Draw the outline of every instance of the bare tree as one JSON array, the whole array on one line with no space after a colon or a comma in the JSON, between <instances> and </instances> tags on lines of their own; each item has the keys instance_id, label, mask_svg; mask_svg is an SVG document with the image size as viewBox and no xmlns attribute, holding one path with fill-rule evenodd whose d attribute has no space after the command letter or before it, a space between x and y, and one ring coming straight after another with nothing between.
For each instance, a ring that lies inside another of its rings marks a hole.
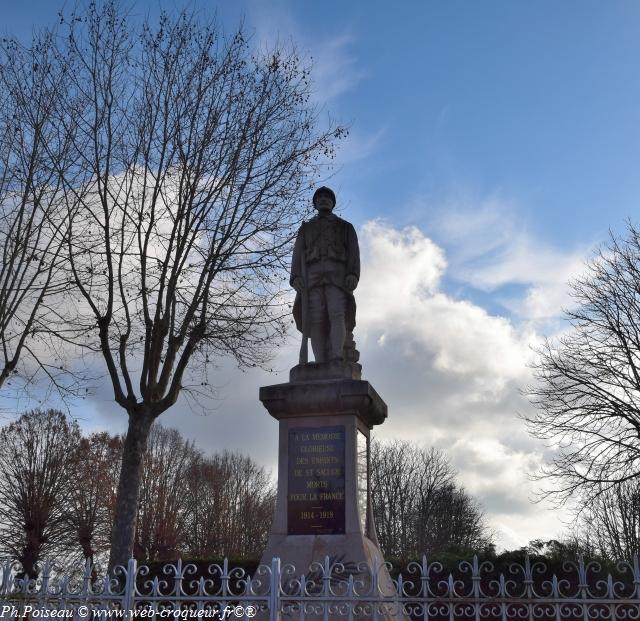
<instances>
[{"instance_id":1,"label":"bare tree","mask_svg":"<svg viewBox=\"0 0 640 621\"><path fill-rule=\"evenodd\" d=\"M272 520L275 506L275 489L267 473L248 457L235 453L225 452L211 457L202 457L191 463L188 474L186 493L184 499L187 510L185 534L185 548L190 556L200 558L223 556L238 558L258 558L264 549Z\"/></svg>"},{"instance_id":2,"label":"bare tree","mask_svg":"<svg viewBox=\"0 0 640 621\"><path fill-rule=\"evenodd\" d=\"M444 551L448 549L483 550L490 547L492 539L484 514L478 502L462 488L452 483L437 489L428 503L417 505L416 534L417 544L415 552L419 555L425 551Z\"/></svg>"},{"instance_id":3,"label":"bare tree","mask_svg":"<svg viewBox=\"0 0 640 621\"><path fill-rule=\"evenodd\" d=\"M414 506L415 498L414 493L416 484L421 478L420 465L423 460L416 447L408 443L399 442L384 444L374 440L371 444L371 493L374 517L378 539L385 554L392 557L407 557L407 551L415 548L415 529L412 522L415 518ZM444 472L437 468L439 476L435 475L435 486L446 484L453 478L450 469L446 464ZM430 468L430 459L426 454L424 461L428 471ZM442 462L442 456L438 454L435 459Z\"/></svg>"},{"instance_id":4,"label":"bare tree","mask_svg":"<svg viewBox=\"0 0 640 621\"><path fill-rule=\"evenodd\" d=\"M79 546L83 556L93 567L96 576L95 564L97 555L109 551L110 537L122 451L122 437L112 436L105 432L100 432L81 439L73 453L72 465L74 482L64 512L70 535L69 546L73 548Z\"/></svg>"},{"instance_id":5,"label":"bare tree","mask_svg":"<svg viewBox=\"0 0 640 621\"><path fill-rule=\"evenodd\" d=\"M281 300L282 271L295 227L305 209L310 180L345 131L339 127L317 132L317 112L309 105L309 71L292 51L252 52L242 30L226 38L214 23L200 25L186 12L174 17L162 15L157 26L146 23L137 31L116 4L108 2L65 21L68 30L58 45L70 71L65 93L78 131L73 133L75 165L62 170L71 222L67 253L77 293L76 342L102 355L113 387L115 400L128 413L129 425L125 441L112 540L110 565L124 563L132 552L144 449L152 422L185 392L196 397L210 389L205 370L221 355L231 355L241 366L261 365L268 359L274 339L282 338L285 328Z\"/></svg>"},{"instance_id":6,"label":"bare tree","mask_svg":"<svg viewBox=\"0 0 640 621\"><path fill-rule=\"evenodd\" d=\"M603 557L616 561L624 559L629 560L640 550L640 481L632 480L617 485L604 491L585 506L579 506L575 527L576 536L583 546L590 548Z\"/></svg>"},{"instance_id":7,"label":"bare tree","mask_svg":"<svg viewBox=\"0 0 640 621\"><path fill-rule=\"evenodd\" d=\"M137 557L147 560L173 560L178 556L186 535L185 527L187 474L191 465L200 457L200 452L175 429L167 429L156 423L151 428L144 457L142 481L138 503L138 512L134 551Z\"/></svg>"},{"instance_id":8,"label":"bare tree","mask_svg":"<svg viewBox=\"0 0 640 621\"><path fill-rule=\"evenodd\" d=\"M59 121L63 107L63 93L69 70L57 57L53 34L46 32L34 38L31 47L24 47L11 38L0 41L0 386L13 379L21 380L21 388L32 382L41 370L63 393L78 388L61 358L59 345L51 354L50 325L59 315L58 303L51 301L69 288L69 277L63 269L68 221L59 169L70 167L73 124L60 125Z\"/></svg>"},{"instance_id":9,"label":"bare tree","mask_svg":"<svg viewBox=\"0 0 640 621\"><path fill-rule=\"evenodd\" d=\"M472 549L486 548L491 543L491 536L480 507L464 490L456 485L454 471L443 453L435 449L422 449L407 442L396 442L385 444L374 441L371 446L371 491L374 517L378 538L382 549L387 556L405 559L441 552L453 547Z\"/></svg>"},{"instance_id":10,"label":"bare tree","mask_svg":"<svg viewBox=\"0 0 640 621\"><path fill-rule=\"evenodd\" d=\"M17 558L22 565L24 574L34 579L37 575L36 563L47 552L66 542L68 529L65 513L74 483L72 461L75 448L80 440L79 428L75 422L69 422L62 412L54 410L36 411L25 413L16 421L0 429L0 444L3 448L5 457L0 462L0 550L10 558Z\"/></svg>"},{"instance_id":11,"label":"bare tree","mask_svg":"<svg viewBox=\"0 0 640 621\"><path fill-rule=\"evenodd\" d=\"M640 232L629 222L625 236L610 235L610 239L587 265L584 275L570 283L576 307L565 312L570 326L565 335L553 341L547 341L539 351L539 360L534 367L537 383L528 389L528 394L537 411L525 417L531 434L553 444L557 448L555 456L540 474L551 483L546 492L562 503L574 496L584 506L588 506L600 495L637 478L640 470Z\"/></svg>"}]
</instances>

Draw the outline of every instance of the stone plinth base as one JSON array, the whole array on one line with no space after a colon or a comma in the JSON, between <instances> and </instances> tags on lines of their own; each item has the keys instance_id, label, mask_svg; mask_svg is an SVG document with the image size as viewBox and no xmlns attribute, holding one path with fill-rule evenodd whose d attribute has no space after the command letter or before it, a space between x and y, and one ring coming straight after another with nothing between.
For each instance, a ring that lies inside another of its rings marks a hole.
<instances>
[{"instance_id":1,"label":"stone plinth base","mask_svg":"<svg viewBox=\"0 0 640 621\"><path fill-rule=\"evenodd\" d=\"M393 593L393 585L378 545L372 513L369 486L369 433L373 426L385 422L388 407L369 383L359 379L360 366L352 363L312 363L292 368L290 382L260 388L260 400L271 415L279 421L279 447L278 488L274 521L261 563L270 566L272 558L280 557L282 565L294 565L295 571L290 577L322 582L326 568L339 563L335 576L338 581L351 573L363 585L371 585L372 573L376 573L379 590L388 596ZM398 614L382 613L381 618L398 619Z\"/></svg>"}]
</instances>

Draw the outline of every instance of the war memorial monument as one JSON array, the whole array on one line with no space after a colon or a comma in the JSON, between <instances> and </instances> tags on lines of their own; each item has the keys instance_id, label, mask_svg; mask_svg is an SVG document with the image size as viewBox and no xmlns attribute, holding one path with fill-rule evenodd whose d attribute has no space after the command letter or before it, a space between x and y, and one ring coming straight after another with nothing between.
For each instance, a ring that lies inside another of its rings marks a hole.
<instances>
[{"instance_id":1,"label":"war memorial monument","mask_svg":"<svg viewBox=\"0 0 640 621\"><path fill-rule=\"evenodd\" d=\"M268 565L275 556L284 563L294 565L298 574L306 572L313 563L323 563L327 557L334 563L340 563L346 573L358 574L364 566L381 568L380 583L391 584L377 540L372 510L369 480L369 447L371 430L387 418L387 406L368 381L361 379L361 367L353 336L356 308L353 292L357 287L360 275L359 245L353 225L332 213L337 201L332 190L323 186L314 193L313 202L318 214L299 228L293 254L290 282L297 293L293 311L297 328L303 333L299 363L291 369L289 382L260 388L259 398L271 416L279 421L278 489L274 521L262 562ZM307 339L310 339L315 361L308 361Z\"/></svg>"}]
</instances>

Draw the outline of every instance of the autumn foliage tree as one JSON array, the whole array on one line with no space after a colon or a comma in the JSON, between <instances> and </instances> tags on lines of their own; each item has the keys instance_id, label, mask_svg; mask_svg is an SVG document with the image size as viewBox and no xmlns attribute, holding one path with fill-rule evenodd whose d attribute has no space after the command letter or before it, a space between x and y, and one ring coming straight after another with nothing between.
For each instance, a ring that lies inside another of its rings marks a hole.
<instances>
[{"instance_id":1,"label":"autumn foliage tree","mask_svg":"<svg viewBox=\"0 0 640 621\"><path fill-rule=\"evenodd\" d=\"M275 494L274 485L267 472L247 456L226 451L207 456L178 431L155 423L151 429L143 460L143 472L138 503L138 514L135 541L135 556L142 560L173 560L183 555L193 558L210 558L226 556L237 558L259 558L265 545L273 515Z\"/></svg>"},{"instance_id":2,"label":"autumn foliage tree","mask_svg":"<svg viewBox=\"0 0 640 621\"><path fill-rule=\"evenodd\" d=\"M79 546L83 558L94 566L99 554L104 554L109 548L122 450L122 437L112 436L106 432L98 432L82 438L74 448L72 455L72 463L73 484L64 509L65 519L69 530L68 545L71 550Z\"/></svg>"},{"instance_id":3,"label":"autumn foliage tree","mask_svg":"<svg viewBox=\"0 0 640 621\"><path fill-rule=\"evenodd\" d=\"M184 500L186 509L185 532L185 548L191 557L206 558L227 556L237 558L258 558L264 549L275 509L275 490L273 482L265 471L247 456L225 451L221 454L195 459L188 468Z\"/></svg>"},{"instance_id":4,"label":"autumn foliage tree","mask_svg":"<svg viewBox=\"0 0 640 621\"><path fill-rule=\"evenodd\" d=\"M109 549L124 438L101 432L81 437L78 426L59 411L34 411L23 415L15 422L0 429L0 439L10 458L0 462L0 558L14 558L20 561L27 576L38 577L38 562L48 558L71 565L80 559L91 564L94 578L103 568ZM135 542L136 558L146 561L174 560L184 556L206 559L223 556L258 559L265 545L274 510L275 489L269 474L249 457L229 452L205 455L175 429L165 428L157 423L152 426L144 457Z\"/></svg>"},{"instance_id":5,"label":"autumn foliage tree","mask_svg":"<svg viewBox=\"0 0 640 621\"><path fill-rule=\"evenodd\" d=\"M150 432L143 460L143 469L140 493L138 501L138 512L134 551L136 557L148 560L162 560L175 559L183 548L183 543L186 537L186 501L188 473L193 463L200 457L200 452L175 429L169 429L155 423Z\"/></svg>"},{"instance_id":6,"label":"autumn foliage tree","mask_svg":"<svg viewBox=\"0 0 640 621\"><path fill-rule=\"evenodd\" d=\"M209 558L225 556L237 558L258 558L265 544L273 514L275 494L273 484L265 470L248 457L227 451L212 455L206 455L183 437L178 430L166 428L156 423L152 426L144 456L142 480L138 504L135 551L137 558L148 560L170 560L185 554L192 558Z\"/></svg>"}]
</instances>

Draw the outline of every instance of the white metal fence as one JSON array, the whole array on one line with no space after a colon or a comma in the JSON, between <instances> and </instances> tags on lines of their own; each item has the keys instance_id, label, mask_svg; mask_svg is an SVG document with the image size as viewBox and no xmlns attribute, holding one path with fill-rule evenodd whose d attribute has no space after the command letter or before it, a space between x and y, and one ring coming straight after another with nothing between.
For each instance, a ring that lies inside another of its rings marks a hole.
<instances>
[{"instance_id":1,"label":"white metal fence","mask_svg":"<svg viewBox=\"0 0 640 621\"><path fill-rule=\"evenodd\" d=\"M202 567L180 561L162 566L158 572L131 559L126 568L120 567L113 576L97 578L88 565L75 575L61 574L49 563L44 564L37 580L20 577L20 566L14 562L3 563L0 585L0 614L3 619L22 618L36 619L67 618L92 621L103 618L182 619L240 618L279 619L420 619L432 621L634 621L640 619L640 564L637 556L630 562L618 563L612 573L604 574L598 562L568 561L560 564L557 573L551 573L546 564L526 557L522 563L511 562L499 573L491 562L480 562L476 556L470 561L461 561L453 572L447 572L439 562L412 562L395 575L391 565L392 583L376 567L343 565L328 558L302 573L274 558L270 566L259 566L251 576L242 568L232 568L227 561Z\"/></svg>"}]
</instances>

